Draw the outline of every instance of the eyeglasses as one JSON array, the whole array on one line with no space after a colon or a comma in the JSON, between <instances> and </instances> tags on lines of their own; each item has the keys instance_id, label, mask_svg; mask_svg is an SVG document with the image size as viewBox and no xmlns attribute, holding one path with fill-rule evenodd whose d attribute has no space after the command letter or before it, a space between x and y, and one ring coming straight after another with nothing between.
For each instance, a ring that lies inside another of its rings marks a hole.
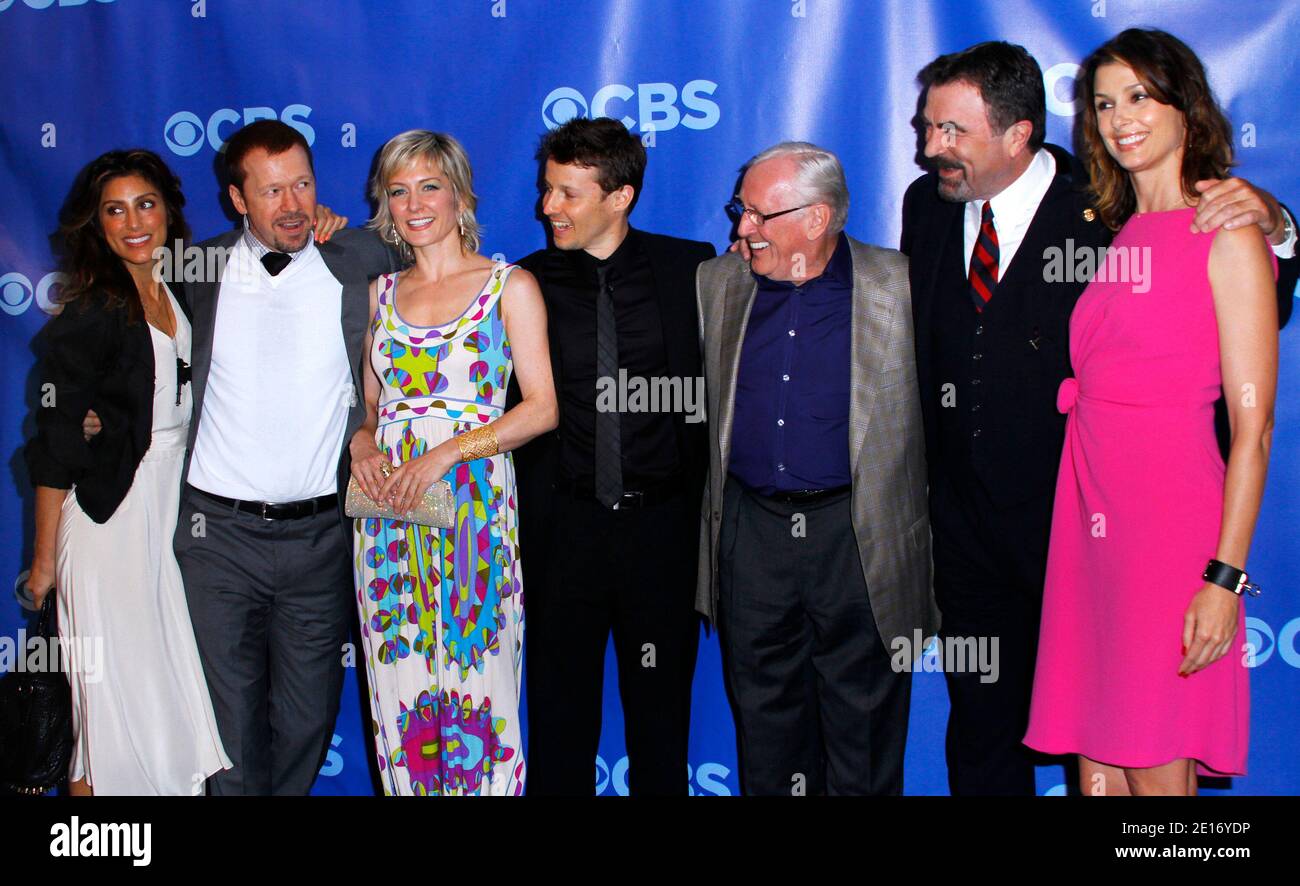
<instances>
[{"instance_id":1,"label":"eyeglasses","mask_svg":"<svg viewBox=\"0 0 1300 886\"><path fill-rule=\"evenodd\" d=\"M753 226L758 227L773 219L808 207L815 204L806 204L792 208L765 214L746 207L740 197L736 196L724 207L734 223L739 223L742 217L748 219Z\"/></svg>"}]
</instances>

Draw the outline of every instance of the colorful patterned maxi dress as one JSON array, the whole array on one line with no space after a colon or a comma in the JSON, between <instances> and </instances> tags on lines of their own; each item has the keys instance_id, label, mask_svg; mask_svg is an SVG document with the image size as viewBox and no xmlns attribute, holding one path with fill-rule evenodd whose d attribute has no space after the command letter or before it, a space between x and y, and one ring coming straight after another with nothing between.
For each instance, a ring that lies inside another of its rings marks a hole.
<instances>
[{"instance_id":1,"label":"colorful patterned maxi dress","mask_svg":"<svg viewBox=\"0 0 1300 886\"><path fill-rule=\"evenodd\" d=\"M355 573L378 764L386 794L445 795L470 794L517 795L523 792L525 773L519 714L524 619L518 557L516 487L511 455L507 453L456 465L447 476L456 498L455 528L445 531L402 521L370 519L355 520ZM402 320L395 302L396 275L380 276L370 358L382 385L378 407L377 443L395 466L420 455L443 440L501 417L512 365L499 301L513 266L498 261L483 289L459 318L439 327L417 327Z\"/></svg>"}]
</instances>

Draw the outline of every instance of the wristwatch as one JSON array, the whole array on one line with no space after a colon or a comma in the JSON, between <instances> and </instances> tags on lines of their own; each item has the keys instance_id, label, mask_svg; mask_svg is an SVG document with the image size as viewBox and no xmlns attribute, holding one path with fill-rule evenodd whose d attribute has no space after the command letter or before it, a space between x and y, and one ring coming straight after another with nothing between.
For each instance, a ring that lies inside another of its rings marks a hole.
<instances>
[{"instance_id":1,"label":"wristwatch","mask_svg":"<svg viewBox=\"0 0 1300 886\"><path fill-rule=\"evenodd\" d=\"M1284 246L1292 240L1296 235L1296 228L1293 220L1285 208L1279 207L1280 213L1282 217L1282 225L1284 236L1282 241L1277 246Z\"/></svg>"}]
</instances>

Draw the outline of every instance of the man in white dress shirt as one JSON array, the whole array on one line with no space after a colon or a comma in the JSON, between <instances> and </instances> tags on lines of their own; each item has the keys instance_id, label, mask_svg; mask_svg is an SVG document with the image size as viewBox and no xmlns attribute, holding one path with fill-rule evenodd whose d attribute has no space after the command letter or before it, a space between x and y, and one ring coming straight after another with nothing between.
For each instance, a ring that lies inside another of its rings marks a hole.
<instances>
[{"instance_id":1,"label":"man in white dress shirt","mask_svg":"<svg viewBox=\"0 0 1300 886\"><path fill-rule=\"evenodd\" d=\"M208 780L212 794L308 794L330 744L343 678L343 648L355 610L349 539L339 501L349 472L346 443L362 421L361 348L368 315L368 278L393 268L391 256L373 234L344 230L320 246L314 243L315 181L310 150L300 133L279 121L258 121L236 132L225 146L230 199L245 221L244 228L200 245L228 249L229 260L220 279L187 287L194 316L193 374L194 412L175 548L223 742L235 766Z\"/></svg>"}]
</instances>

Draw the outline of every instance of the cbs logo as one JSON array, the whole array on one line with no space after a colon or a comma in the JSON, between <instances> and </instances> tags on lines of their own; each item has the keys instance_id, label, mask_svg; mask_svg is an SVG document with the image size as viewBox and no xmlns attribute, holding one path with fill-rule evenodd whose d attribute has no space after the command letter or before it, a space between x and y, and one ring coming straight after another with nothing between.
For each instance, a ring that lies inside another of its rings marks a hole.
<instances>
[{"instance_id":1,"label":"cbs logo","mask_svg":"<svg viewBox=\"0 0 1300 886\"><path fill-rule=\"evenodd\" d=\"M1051 66L1043 72L1046 106L1047 110L1057 116L1071 118L1081 111L1080 100L1075 97L1075 81L1083 69L1078 63L1062 62Z\"/></svg>"},{"instance_id":2,"label":"cbs logo","mask_svg":"<svg viewBox=\"0 0 1300 886\"><path fill-rule=\"evenodd\" d=\"M680 125L692 130L707 130L716 125L720 118L720 109L717 103L705 97L714 94L718 84L708 80L698 79L687 82L680 91L671 83L642 83L633 88L623 84L607 84L592 95L590 102L575 88L564 86L552 90L542 102L542 119L547 128L553 129L576 117L615 117L630 131L639 126L642 132L660 132L673 129ZM637 117L626 116L628 110L635 110Z\"/></svg>"},{"instance_id":3,"label":"cbs logo","mask_svg":"<svg viewBox=\"0 0 1300 886\"><path fill-rule=\"evenodd\" d=\"M692 771L691 766L687 766L688 794L692 796L702 795L731 796L732 792L724 780L732 773L730 769L719 763L701 763ZM601 756L596 756L596 779L595 794L599 796L605 793L606 789L612 787L615 794L619 796L629 796L629 789L627 779L629 764L628 756L621 757L615 764L612 770Z\"/></svg>"},{"instance_id":4,"label":"cbs logo","mask_svg":"<svg viewBox=\"0 0 1300 886\"><path fill-rule=\"evenodd\" d=\"M335 733L332 736L325 760L318 771L319 775L323 777L335 777L342 773L345 767L345 760L340 750L343 740L339 734Z\"/></svg>"},{"instance_id":5,"label":"cbs logo","mask_svg":"<svg viewBox=\"0 0 1300 886\"><path fill-rule=\"evenodd\" d=\"M21 4L33 9L40 10L54 6L63 7L83 6L88 4L91 0L21 0ZM0 12L3 12L13 6L17 0L0 0ZM115 0L95 0L95 2L105 4L115 2Z\"/></svg>"},{"instance_id":6,"label":"cbs logo","mask_svg":"<svg viewBox=\"0 0 1300 886\"><path fill-rule=\"evenodd\" d=\"M59 307L53 300L53 290L61 284L64 275L59 272L46 273L34 287L28 277L20 273L11 272L0 275L0 309L10 316L16 316L25 312L34 300L43 311L48 314L58 313Z\"/></svg>"},{"instance_id":7,"label":"cbs logo","mask_svg":"<svg viewBox=\"0 0 1300 886\"><path fill-rule=\"evenodd\" d=\"M1294 668L1300 668L1300 648L1297 644L1297 638L1300 634L1300 616L1285 623L1275 636L1270 626L1261 619L1248 616L1246 620L1247 646L1245 661L1248 667L1257 668L1268 661L1276 651L1283 661Z\"/></svg>"},{"instance_id":8,"label":"cbs logo","mask_svg":"<svg viewBox=\"0 0 1300 886\"><path fill-rule=\"evenodd\" d=\"M223 126L230 124L236 128L263 119L278 119L300 132L309 144L314 144L315 130L304 120L312 113L312 107L300 104L287 105L279 114L271 107L249 107L240 111L229 108L217 109L205 121L190 111L179 111L169 117L164 126L164 138L170 151L180 156L191 156L203 149L205 142L217 151L221 151L226 138L221 131Z\"/></svg>"}]
</instances>

